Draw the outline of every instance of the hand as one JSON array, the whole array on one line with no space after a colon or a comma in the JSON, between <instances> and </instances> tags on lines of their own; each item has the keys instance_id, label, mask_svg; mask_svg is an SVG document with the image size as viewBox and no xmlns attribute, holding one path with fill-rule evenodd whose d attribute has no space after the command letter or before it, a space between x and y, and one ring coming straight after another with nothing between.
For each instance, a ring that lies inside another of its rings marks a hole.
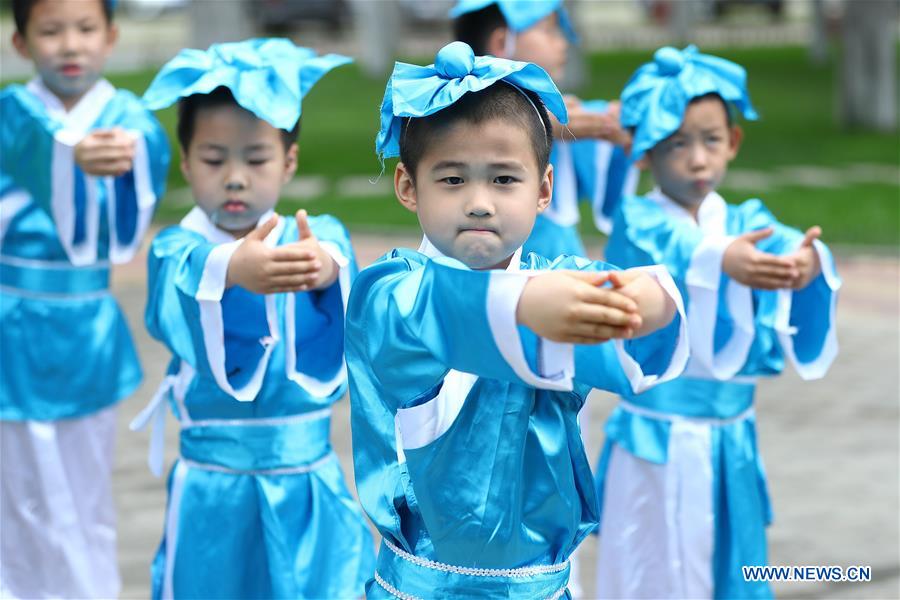
<instances>
[{"instance_id":1,"label":"hand","mask_svg":"<svg viewBox=\"0 0 900 600\"><path fill-rule=\"evenodd\" d=\"M569 121L566 127L576 139L589 138L606 140L617 145L630 146L631 142L631 135L621 127L619 116L620 107L618 102L611 102L605 113L599 113L585 110L580 101L566 99Z\"/></svg>"},{"instance_id":2,"label":"hand","mask_svg":"<svg viewBox=\"0 0 900 600\"><path fill-rule=\"evenodd\" d=\"M117 127L107 130L96 130L88 134L74 147L75 161L86 174L97 176L120 176L132 169L135 150L135 139L122 128Z\"/></svg>"},{"instance_id":3,"label":"hand","mask_svg":"<svg viewBox=\"0 0 900 600\"><path fill-rule=\"evenodd\" d=\"M736 281L753 288L771 290L775 289L792 288L800 275L794 259L762 252L755 247L756 243L772 235L772 227L746 233L737 237L726 249L723 255L722 267L725 272Z\"/></svg>"},{"instance_id":4,"label":"hand","mask_svg":"<svg viewBox=\"0 0 900 600\"><path fill-rule=\"evenodd\" d=\"M263 294L304 291L326 287L336 279L338 268L334 261L320 246L309 228L306 218L306 212L301 210L296 215L298 225L299 241L271 248L264 240L278 223L278 217L274 216L268 221L247 234L233 255L229 263L226 282L227 286L237 285L255 293Z\"/></svg>"},{"instance_id":5,"label":"hand","mask_svg":"<svg viewBox=\"0 0 900 600\"><path fill-rule=\"evenodd\" d=\"M821 272L821 266L818 254L813 245L814 241L820 237L822 232L820 227L814 226L807 230L799 249L788 257L793 260L798 272L798 276L790 287L796 290L802 289L809 285Z\"/></svg>"},{"instance_id":6,"label":"hand","mask_svg":"<svg viewBox=\"0 0 900 600\"><path fill-rule=\"evenodd\" d=\"M668 325L674 317L677 308L673 300L655 279L646 273L636 269L609 272L609 279L616 291L633 300L638 308L638 313L642 321L642 325L634 331L634 337L641 337Z\"/></svg>"},{"instance_id":7,"label":"hand","mask_svg":"<svg viewBox=\"0 0 900 600\"><path fill-rule=\"evenodd\" d=\"M525 325L541 337L560 342L582 344L594 344L607 341L612 338L630 338L642 324L635 302L623 294L611 289L598 287L609 280L609 272L556 271L534 276L526 283L519 301L516 312L517 322Z\"/></svg>"}]
</instances>

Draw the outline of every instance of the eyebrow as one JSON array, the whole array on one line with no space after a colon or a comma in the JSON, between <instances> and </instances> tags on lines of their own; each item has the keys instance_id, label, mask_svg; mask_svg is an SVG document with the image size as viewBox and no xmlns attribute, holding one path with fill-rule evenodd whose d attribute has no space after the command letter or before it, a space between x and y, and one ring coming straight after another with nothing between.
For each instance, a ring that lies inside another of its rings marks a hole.
<instances>
[{"instance_id":1,"label":"eyebrow","mask_svg":"<svg viewBox=\"0 0 900 600\"><path fill-rule=\"evenodd\" d=\"M517 161L502 161L498 162L493 162L488 164L488 167L493 169L508 170L515 170L522 171L526 170L525 166L521 163ZM469 163L458 161L440 161L432 167L432 171L436 171L446 169L465 169L470 167Z\"/></svg>"}]
</instances>

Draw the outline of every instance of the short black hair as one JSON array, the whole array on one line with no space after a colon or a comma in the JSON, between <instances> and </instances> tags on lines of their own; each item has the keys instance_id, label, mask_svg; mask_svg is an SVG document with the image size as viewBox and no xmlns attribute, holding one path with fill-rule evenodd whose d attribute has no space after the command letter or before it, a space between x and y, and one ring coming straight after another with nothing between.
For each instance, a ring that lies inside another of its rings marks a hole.
<instances>
[{"instance_id":1,"label":"short black hair","mask_svg":"<svg viewBox=\"0 0 900 600\"><path fill-rule=\"evenodd\" d=\"M33 7L43 0L12 0L12 10L16 29L20 35L24 36ZM113 20L113 0L99 0L101 4L107 23L111 24Z\"/></svg>"},{"instance_id":2,"label":"short black hair","mask_svg":"<svg viewBox=\"0 0 900 600\"><path fill-rule=\"evenodd\" d=\"M481 9L466 13L456 18L453 23L453 31L455 39L466 43L471 47L476 55L483 55L488 54L487 46L492 33L499 28L507 28L508 24L499 7L495 2Z\"/></svg>"},{"instance_id":3,"label":"short black hair","mask_svg":"<svg viewBox=\"0 0 900 600\"><path fill-rule=\"evenodd\" d=\"M202 109L211 108L227 105L232 105L246 110L238 104L229 88L220 85L208 94L195 94L181 99L178 104L178 110L177 137L182 149L186 154L193 137L197 112ZM280 131L283 145L286 152L297 141L300 129L300 118L290 131L282 129Z\"/></svg>"},{"instance_id":4,"label":"short black hair","mask_svg":"<svg viewBox=\"0 0 900 600\"><path fill-rule=\"evenodd\" d=\"M496 119L503 119L527 130L541 175L547 169L552 141L552 128L547 110L537 94L529 90L523 90L501 81L483 90L465 93L461 99L450 106L426 117L403 119L400 140L400 159L407 168L414 183L418 164L427 151L430 143L446 129L459 122L477 124Z\"/></svg>"}]
</instances>

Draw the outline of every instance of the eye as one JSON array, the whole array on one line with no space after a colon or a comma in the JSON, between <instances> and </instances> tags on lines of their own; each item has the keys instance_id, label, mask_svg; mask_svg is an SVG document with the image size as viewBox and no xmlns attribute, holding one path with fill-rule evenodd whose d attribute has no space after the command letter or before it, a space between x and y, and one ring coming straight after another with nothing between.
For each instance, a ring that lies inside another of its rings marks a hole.
<instances>
[{"instance_id":1,"label":"eye","mask_svg":"<svg viewBox=\"0 0 900 600\"><path fill-rule=\"evenodd\" d=\"M519 181L518 179L512 176L508 175L500 175L494 178L494 183L501 185L509 185L515 183Z\"/></svg>"},{"instance_id":2,"label":"eye","mask_svg":"<svg viewBox=\"0 0 900 600\"><path fill-rule=\"evenodd\" d=\"M204 164L214 167L217 167L222 165L224 161L220 159L201 159Z\"/></svg>"},{"instance_id":3,"label":"eye","mask_svg":"<svg viewBox=\"0 0 900 600\"><path fill-rule=\"evenodd\" d=\"M268 158L255 158L257 159L252 159L248 160L248 163L252 166L260 166L265 164L270 161L269 160Z\"/></svg>"},{"instance_id":4,"label":"eye","mask_svg":"<svg viewBox=\"0 0 900 600\"><path fill-rule=\"evenodd\" d=\"M718 135L707 136L706 140L708 144L712 145L720 143L722 141L722 137Z\"/></svg>"},{"instance_id":5,"label":"eye","mask_svg":"<svg viewBox=\"0 0 900 600\"><path fill-rule=\"evenodd\" d=\"M453 186L464 184L464 180L460 177L456 176L449 176L441 179L440 181L446 184Z\"/></svg>"},{"instance_id":6,"label":"eye","mask_svg":"<svg viewBox=\"0 0 900 600\"><path fill-rule=\"evenodd\" d=\"M83 33L91 33L97 30L97 26L94 24L85 24L80 27L80 31Z\"/></svg>"}]
</instances>

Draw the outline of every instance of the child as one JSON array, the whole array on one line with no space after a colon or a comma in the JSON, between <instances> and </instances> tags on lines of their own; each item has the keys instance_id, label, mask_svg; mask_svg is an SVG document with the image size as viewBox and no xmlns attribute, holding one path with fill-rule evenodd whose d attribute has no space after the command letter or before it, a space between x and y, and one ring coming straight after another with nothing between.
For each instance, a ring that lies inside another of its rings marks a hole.
<instances>
[{"instance_id":1,"label":"child","mask_svg":"<svg viewBox=\"0 0 900 600\"><path fill-rule=\"evenodd\" d=\"M395 192L401 204L417 214L425 236L419 251L394 250L360 273L348 304L347 335L355 471L362 504L384 538L368 597L559 597L566 593L569 554L596 525L596 499L575 416L591 387L638 391L677 375L686 360L681 318L673 318L679 299L663 270L610 272L611 265L565 256L552 262L534 254L523 258L521 249L539 212L551 201L553 170L548 164L551 136L546 106L565 123L565 104L549 76L536 65L474 55L469 46L457 41L440 50L433 65L422 67L398 63L387 86L377 147L382 156L401 156L395 175Z\"/></svg>"},{"instance_id":2,"label":"child","mask_svg":"<svg viewBox=\"0 0 900 600\"><path fill-rule=\"evenodd\" d=\"M197 204L178 226L163 230L153 242L149 258L147 328L174 354L162 390L132 426L139 429L154 413L163 420L167 396L181 425L180 457L171 475L164 536L152 568L153 598L358 598L373 569L374 545L361 511L348 492L329 439L331 405L346 392L346 369L343 359L344 305L356 267L348 234L337 220L329 216L309 217L299 210L294 221L272 213L283 187L296 171L302 97L324 73L350 60L338 55L321 56L281 38L212 45L207 51L184 50L164 66L143 97L152 110L179 103L178 135L182 153L181 168ZM161 467L158 438L153 467Z\"/></svg>"},{"instance_id":3,"label":"child","mask_svg":"<svg viewBox=\"0 0 900 600\"><path fill-rule=\"evenodd\" d=\"M117 403L135 391L143 376L124 315L109 291L110 264L128 262L137 249L164 188L170 155L164 130L133 94L116 89L100 75L117 39L110 1L15 0L12 4L16 30L11 39L17 51L35 64L36 76L26 85L9 85L0 92L0 386L0 436L4 458L0 489L0 595L14 597L116 597L120 588L116 551L115 514L111 486Z\"/></svg>"},{"instance_id":4,"label":"child","mask_svg":"<svg viewBox=\"0 0 900 600\"><path fill-rule=\"evenodd\" d=\"M622 124L634 129L633 153L641 166L650 169L658 186L645 197L625 198L606 252L610 260L629 267L662 262L669 269L686 301L692 354L684 376L638 396L627 393L606 424L607 440L597 477L602 509L598 581L599 597L708 598L770 597L767 583L743 581L741 565L766 565L765 525L772 519L763 468L757 448L753 399L757 377L779 374L787 356L805 380L823 376L837 352L834 324L836 293L840 285L829 250L817 240L818 226L802 233L778 223L758 199L730 206L715 191L737 153L743 133L732 121L732 106L749 119L757 118L746 89L744 69L728 60L701 54L692 46L682 51L665 47L635 73L622 94Z\"/></svg>"},{"instance_id":5,"label":"child","mask_svg":"<svg viewBox=\"0 0 900 600\"><path fill-rule=\"evenodd\" d=\"M634 194L639 173L633 166L624 149L630 142L630 136L618 124L618 103L599 100L583 102L570 94L565 98L569 116L567 128L554 121L554 142L550 159L555 173L553 199L547 210L538 215L534 229L524 248L525 253L532 252L551 258L564 254L585 256L586 252L578 232L579 200L587 199L591 202L596 227L605 234L610 233L615 209L623 195ZM569 44L577 41L562 0L460 0L453 10L455 39L468 43L476 53L535 63L545 69L556 82L564 76Z\"/></svg>"}]
</instances>

